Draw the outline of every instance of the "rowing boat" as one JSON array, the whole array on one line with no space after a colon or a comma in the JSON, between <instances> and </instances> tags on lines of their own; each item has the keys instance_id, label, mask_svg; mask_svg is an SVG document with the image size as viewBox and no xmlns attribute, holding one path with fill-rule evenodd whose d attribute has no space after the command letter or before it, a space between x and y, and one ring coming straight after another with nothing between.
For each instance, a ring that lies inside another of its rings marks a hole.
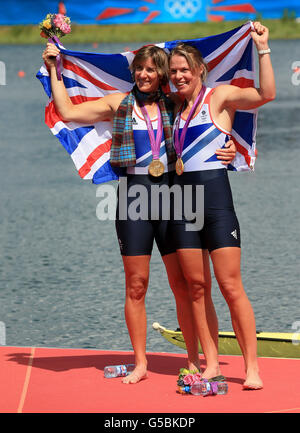
<instances>
[{"instance_id":1,"label":"rowing boat","mask_svg":"<svg viewBox=\"0 0 300 433\"><path fill-rule=\"evenodd\" d=\"M288 333L266 332L257 332L257 353L259 357L293 358L300 358L300 333ZM226 355L241 355L241 351L234 332L219 332L219 353ZM156 330L169 342L181 348L186 350L186 345L180 328L174 331L161 326L157 321L151 326ZM203 353L200 343L199 344L199 353Z\"/></svg>"}]
</instances>

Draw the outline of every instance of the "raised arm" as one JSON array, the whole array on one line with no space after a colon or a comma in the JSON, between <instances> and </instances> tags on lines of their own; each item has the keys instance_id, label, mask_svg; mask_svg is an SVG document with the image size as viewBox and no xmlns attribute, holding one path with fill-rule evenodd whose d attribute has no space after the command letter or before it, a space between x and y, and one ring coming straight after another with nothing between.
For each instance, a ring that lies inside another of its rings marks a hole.
<instances>
[{"instance_id":1,"label":"raised arm","mask_svg":"<svg viewBox=\"0 0 300 433\"><path fill-rule=\"evenodd\" d=\"M258 22L254 22L254 29L251 33L252 38L256 46L259 58L259 88L243 88L245 89L230 85L219 86L216 90L219 101L221 99L223 103L223 108L229 108L235 111L236 109L245 110L256 108L266 103L275 99L276 94L276 90L274 74L270 56L268 41L269 33L268 28Z\"/></svg>"},{"instance_id":2,"label":"raised arm","mask_svg":"<svg viewBox=\"0 0 300 433\"><path fill-rule=\"evenodd\" d=\"M46 48L43 53L43 59L48 67L51 81L51 85L53 100L56 108L65 121L72 121L84 123L92 123L103 120L112 120L114 115L123 99L127 95L124 93L118 93L105 96L97 100L85 102L78 104L73 104L65 88L63 80L58 81L56 73L56 57L59 53L59 49L52 43L48 43Z\"/></svg>"}]
</instances>

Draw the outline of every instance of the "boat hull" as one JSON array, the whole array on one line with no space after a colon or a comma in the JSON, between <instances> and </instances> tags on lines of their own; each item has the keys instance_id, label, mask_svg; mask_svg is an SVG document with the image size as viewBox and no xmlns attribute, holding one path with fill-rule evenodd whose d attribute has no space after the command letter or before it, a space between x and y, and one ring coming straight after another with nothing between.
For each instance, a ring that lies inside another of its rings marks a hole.
<instances>
[{"instance_id":1,"label":"boat hull","mask_svg":"<svg viewBox=\"0 0 300 433\"><path fill-rule=\"evenodd\" d=\"M257 353L259 357L293 358L300 358L300 336L296 334L288 333L257 332ZM219 332L219 353L226 355L241 355L241 351L235 335L233 332ZM170 330L162 326L155 322L152 327L158 331L167 341L185 350L186 350L186 346L181 330ZM200 343L199 344L199 353L203 353Z\"/></svg>"}]
</instances>

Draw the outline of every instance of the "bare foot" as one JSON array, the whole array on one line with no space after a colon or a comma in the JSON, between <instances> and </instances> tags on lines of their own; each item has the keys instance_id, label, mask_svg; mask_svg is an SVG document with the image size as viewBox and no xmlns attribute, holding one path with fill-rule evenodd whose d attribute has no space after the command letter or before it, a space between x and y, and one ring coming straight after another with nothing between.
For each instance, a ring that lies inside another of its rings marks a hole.
<instances>
[{"instance_id":1,"label":"bare foot","mask_svg":"<svg viewBox=\"0 0 300 433\"><path fill-rule=\"evenodd\" d=\"M133 384L137 383L142 380L147 378L148 377L147 373L147 369L146 366L142 365L143 366L136 366L136 368L127 376L122 379L122 382L126 384Z\"/></svg>"},{"instance_id":2,"label":"bare foot","mask_svg":"<svg viewBox=\"0 0 300 433\"><path fill-rule=\"evenodd\" d=\"M207 367L203 373L202 376L203 379L210 379L221 375L220 369L218 364L216 367Z\"/></svg>"},{"instance_id":3,"label":"bare foot","mask_svg":"<svg viewBox=\"0 0 300 433\"><path fill-rule=\"evenodd\" d=\"M188 370L191 371L195 371L201 373L201 371L200 362L190 362L188 359Z\"/></svg>"},{"instance_id":4,"label":"bare foot","mask_svg":"<svg viewBox=\"0 0 300 433\"><path fill-rule=\"evenodd\" d=\"M246 379L243 385L243 389L248 390L259 390L263 388L263 383L257 371L255 370L256 371L251 371L247 373Z\"/></svg>"}]
</instances>

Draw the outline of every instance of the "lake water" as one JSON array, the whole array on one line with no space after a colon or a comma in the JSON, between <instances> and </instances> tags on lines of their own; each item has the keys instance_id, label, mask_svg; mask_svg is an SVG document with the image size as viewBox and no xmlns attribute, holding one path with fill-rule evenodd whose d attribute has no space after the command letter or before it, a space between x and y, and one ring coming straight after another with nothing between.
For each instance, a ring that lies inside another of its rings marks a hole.
<instances>
[{"instance_id":1,"label":"lake water","mask_svg":"<svg viewBox=\"0 0 300 433\"><path fill-rule=\"evenodd\" d=\"M6 64L6 86L0 86L0 174L1 178L0 205L0 320L6 326L6 345L132 350L123 314L124 294L124 274L113 221L99 221L96 216L96 208L99 200L96 196L97 186L80 179L69 156L44 124L44 109L47 99L35 75L41 64L41 46L0 46L0 60ZM299 143L300 127L299 116L300 86L291 85L292 63L299 59L300 41L271 41L271 47L277 85L277 100L260 109L257 138L258 156L255 173L231 173L230 178L242 235L242 272L244 284L256 314L257 330L291 332L293 323L300 320L299 283ZM148 351L183 352L163 340L159 334L151 329L154 320L169 328L177 328L175 304L161 259L155 246L151 264L151 272L147 299ZM213 279L213 295L221 330L232 330L228 308ZM84 51L121 52L125 45L104 45L96 49L88 45L67 47ZM18 75L19 70L26 72L22 79Z\"/></svg>"}]
</instances>

